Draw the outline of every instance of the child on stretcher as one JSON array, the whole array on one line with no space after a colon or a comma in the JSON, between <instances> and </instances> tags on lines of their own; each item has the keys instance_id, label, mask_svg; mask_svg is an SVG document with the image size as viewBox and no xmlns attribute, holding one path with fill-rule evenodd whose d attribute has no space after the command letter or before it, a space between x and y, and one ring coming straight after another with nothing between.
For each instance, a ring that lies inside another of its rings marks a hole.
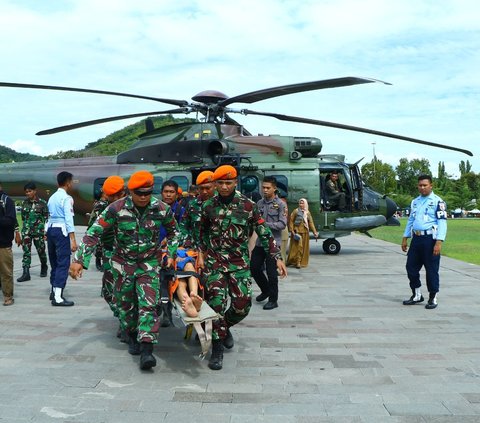
<instances>
[{"instance_id":1,"label":"child on stretcher","mask_svg":"<svg viewBox=\"0 0 480 423\"><path fill-rule=\"evenodd\" d=\"M197 317L201 308L203 301L202 297L199 294L199 280L193 275L190 276L178 277L173 286L171 292L175 292L178 299L181 303L181 307L188 317ZM192 250L188 250L180 247L177 251L176 268L177 273L186 272L196 272L195 264L197 253Z\"/></svg>"}]
</instances>

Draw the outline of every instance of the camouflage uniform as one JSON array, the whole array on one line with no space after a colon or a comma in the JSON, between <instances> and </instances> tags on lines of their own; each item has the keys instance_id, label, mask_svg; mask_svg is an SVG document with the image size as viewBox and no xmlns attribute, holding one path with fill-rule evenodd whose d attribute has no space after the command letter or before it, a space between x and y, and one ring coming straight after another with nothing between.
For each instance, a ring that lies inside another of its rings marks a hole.
<instances>
[{"instance_id":1,"label":"camouflage uniform","mask_svg":"<svg viewBox=\"0 0 480 423\"><path fill-rule=\"evenodd\" d=\"M189 202L179 226L180 231L182 236L185 240L184 246L187 248L198 249L200 241L200 228L201 212L202 206L204 202L199 196L189 201Z\"/></svg>"},{"instance_id":2,"label":"camouflage uniform","mask_svg":"<svg viewBox=\"0 0 480 423\"><path fill-rule=\"evenodd\" d=\"M134 334L138 329L138 342L157 343L159 324L156 308L159 298L159 231L160 225L164 226L167 232L169 256L173 257L178 245L178 233L176 223L169 207L152 196L149 204L141 214L134 205L130 195L111 204L106 209L87 231L74 257L74 262L82 264L84 268L88 268L91 257L103 233L111 227L113 231L114 242L111 260L115 299L122 328L129 334Z\"/></svg>"},{"instance_id":3,"label":"camouflage uniform","mask_svg":"<svg viewBox=\"0 0 480 423\"><path fill-rule=\"evenodd\" d=\"M231 202L227 204L222 203L219 194L203 202L200 225L200 248L205 257L205 267L208 274L206 282L207 301L211 308L222 317L213 324L213 340L225 339L228 328L238 323L246 317L250 309L252 292L249 259L248 241L255 230L264 249L275 259L280 258L280 252L269 229L266 225L255 203L236 191ZM227 310L228 296L230 296L230 306Z\"/></svg>"},{"instance_id":4,"label":"camouflage uniform","mask_svg":"<svg viewBox=\"0 0 480 423\"><path fill-rule=\"evenodd\" d=\"M22 240L23 255L22 266L28 268L31 266L31 257L32 241L39 255L40 260L43 265L47 265L47 259L45 241L45 225L49 217L48 207L46 201L37 197L32 202L28 199L24 200L22 204L21 216L23 224L21 232Z\"/></svg>"},{"instance_id":5,"label":"camouflage uniform","mask_svg":"<svg viewBox=\"0 0 480 423\"><path fill-rule=\"evenodd\" d=\"M90 214L89 220L87 225L87 229L91 227L98 217L105 209L110 203L105 199L100 198L93 203L93 208ZM104 253L103 250L103 241L96 247L95 256L97 261L102 258ZM104 265L105 267L105 262L103 259Z\"/></svg>"},{"instance_id":6,"label":"camouflage uniform","mask_svg":"<svg viewBox=\"0 0 480 423\"><path fill-rule=\"evenodd\" d=\"M113 268L111 260L113 255L114 239L114 232L111 226L110 228L105 229L101 237L102 249L103 274L102 279L102 295L112 311L115 317L118 317L119 315L116 305L114 290L114 278L112 270Z\"/></svg>"}]
</instances>

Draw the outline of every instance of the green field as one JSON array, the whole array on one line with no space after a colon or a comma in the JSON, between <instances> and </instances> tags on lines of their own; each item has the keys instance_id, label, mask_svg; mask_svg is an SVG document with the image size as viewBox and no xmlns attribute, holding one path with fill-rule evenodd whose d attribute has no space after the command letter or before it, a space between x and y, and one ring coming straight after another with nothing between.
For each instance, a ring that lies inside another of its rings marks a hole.
<instances>
[{"instance_id":1,"label":"green field","mask_svg":"<svg viewBox=\"0 0 480 423\"><path fill-rule=\"evenodd\" d=\"M470 219L448 219L448 225L447 238L442 247L442 255L475 264L480 265L480 219L468 218ZM401 242L407 219L400 218L401 227L380 227L368 232L375 238L401 245Z\"/></svg>"}]
</instances>

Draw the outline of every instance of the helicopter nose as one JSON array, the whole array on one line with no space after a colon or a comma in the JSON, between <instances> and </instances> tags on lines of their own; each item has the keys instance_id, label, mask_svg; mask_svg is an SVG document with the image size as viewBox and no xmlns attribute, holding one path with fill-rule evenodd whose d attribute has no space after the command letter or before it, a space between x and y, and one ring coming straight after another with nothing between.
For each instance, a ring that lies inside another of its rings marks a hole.
<instances>
[{"instance_id":1,"label":"helicopter nose","mask_svg":"<svg viewBox=\"0 0 480 423\"><path fill-rule=\"evenodd\" d=\"M396 212L398 207L396 203L391 199L388 197L386 197L385 200L386 200L386 204L387 210L386 217L387 219L394 215Z\"/></svg>"}]
</instances>

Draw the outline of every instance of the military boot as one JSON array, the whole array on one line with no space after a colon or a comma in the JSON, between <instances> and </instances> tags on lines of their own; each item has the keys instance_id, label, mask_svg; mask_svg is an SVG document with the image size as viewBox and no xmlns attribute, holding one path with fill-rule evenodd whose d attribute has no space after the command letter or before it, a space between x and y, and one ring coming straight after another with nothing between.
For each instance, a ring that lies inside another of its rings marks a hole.
<instances>
[{"instance_id":1,"label":"military boot","mask_svg":"<svg viewBox=\"0 0 480 423\"><path fill-rule=\"evenodd\" d=\"M31 280L30 274L29 271L29 267L25 266L23 268L23 273L17 280L17 282L22 282Z\"/></svg>"},{"instance_id":2,"label":"military boot","mask_svg":"<svg viewBox=\"0 0 480 423\"><path fill-rule=\"evenodd\" d=\"M209 360L208 367L213 370L218 370L222 369L223 365L223 356L224 348L222 340L214 340L212 343L212 351L211 356Z\"/></svg>"},{"instance_id":3,"label":"military boot","mask_svg":"<svg viewBox=\"0 0 480 423\"><path fill-rule=\"evenodd\" d=\"M55 287L53 289L53 297L51 301L52 306L66 307L73 306L75 302L67 300L63 297L63 288Z\"/></svg>"},{"instance_id":4,"label":"military boot","mask_svg":"<svg viewBox=\"0 0 480 423\"><path fill-rule=\"evenodd\" d=\"M41 268L40 277L46 277L48 273L48 267L47 263L41 263Z\"/></svg>"},{"instance_id":5,"label":"military boot","mask_svg":"<svg viewBox=\"0 0 480 423\"><path fill-rule=\"evenodd\" d=\"M129 354L134 355L139 355L140 353L140 344L137 339L137 332L133 332L128 335L129 338L128 343L128 350Z\"/></svg>"},{"instance_id":6,"label":"military boot","mask_svg":"<svg viewBox=\"0 0 480 423\"><path fill-rule=\"evenodd\" d=\"M142 342L140 346L140 369L143 370L148 370L156 366L156 360L154 356L153 355L153 344L151 343Z\"/></svg>"}]
</instances>

